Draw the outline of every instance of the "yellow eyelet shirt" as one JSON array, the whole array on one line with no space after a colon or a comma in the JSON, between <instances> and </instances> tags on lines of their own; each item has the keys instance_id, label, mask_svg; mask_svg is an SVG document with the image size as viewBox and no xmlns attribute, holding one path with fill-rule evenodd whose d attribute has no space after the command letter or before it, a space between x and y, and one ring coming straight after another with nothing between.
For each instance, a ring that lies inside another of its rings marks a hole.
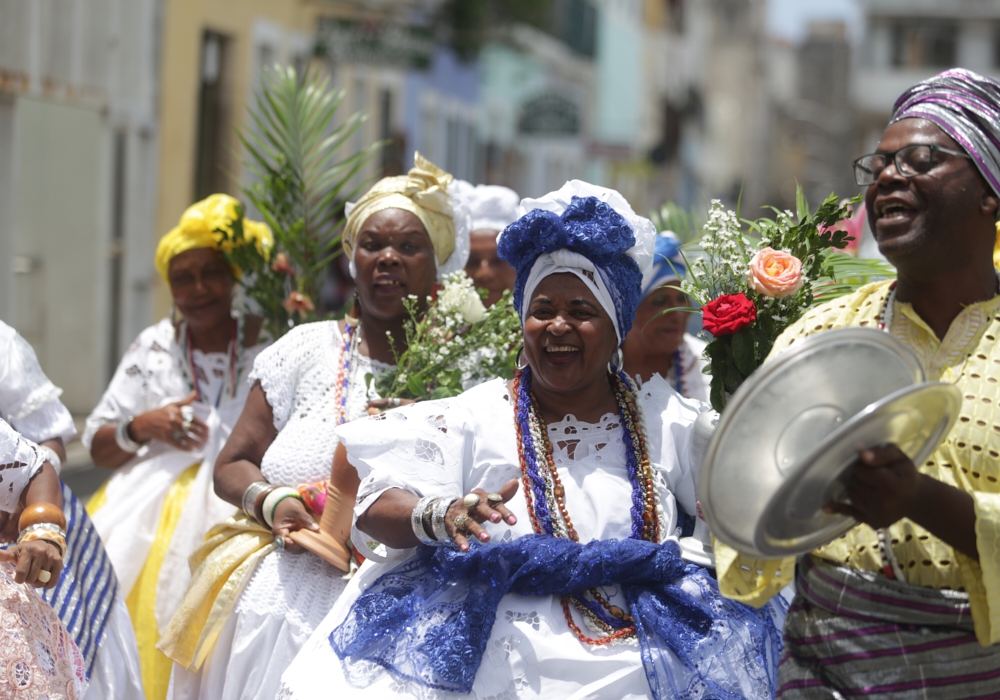
<instances>
[{"instance_id":1,"label":"yellow eyelet shirt","mask_svg":"<svg viewBox=\"0 0 1000 700\"><path fill-rule=\"evenodd\" d=\"M889 529L894 553L910 584L939 589L946 588L968 591L978 640L984 645L1000 642L1000 345L1000 296L964 308L941 341L907 303L895 302L890 332L918 354L928 379L954 383L963 393L963 405L958 421L935 453L919 468L921 472L970 493L975 501L978 562L971 560L908 519L900 520ZM791 581L794 575L795 559L760 560L744 556L716 540L715 549L720 588L725 596L759 607ZM780 336L768 360L800 339L825 330L857 326L876 327L891 286L888 281L863 287L853 294L812 309ZM882 566L876 531L866 525L859 525L837 540L814 551L814 555L841 565L880 573Z\"/></svg>"}]
</instances>

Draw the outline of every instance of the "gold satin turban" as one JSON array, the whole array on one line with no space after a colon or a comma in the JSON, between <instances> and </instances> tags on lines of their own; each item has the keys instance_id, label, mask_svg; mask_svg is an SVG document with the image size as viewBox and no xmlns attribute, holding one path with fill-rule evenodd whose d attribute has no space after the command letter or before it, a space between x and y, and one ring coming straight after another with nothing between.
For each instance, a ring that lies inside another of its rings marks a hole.
<instances>
[{"instance_id":1,"label":"gold satin turban","mask_svg":"<svg viewBox=\"0 0 1000 700\"><path fill-rule=\"evenodd\" d=\"M156 251L155 264L157 270L165 281L169 282L168 275L170 261L179 254L196 248L209 248L225 252L232 249L233 243L220 232L232 233L231 223L236 219L238 200L226 194L214 194L192 205L183 214L178 225L161 238ZM266 260L274 246L273 234L266 224L243 218L243 233L245 241L254 243ZM237 280L241 275L241 271L234 266L233 272Z\"/></svg>"},{"instance_id":2,"label":"gold satin turban","mask_svg":"<svg viewBox=\"0 0 1000 700\"><path fill-rule=\"evenodd\" d=\"M392 208L405 210L417 216L423 224L431 240L439 267L444 264L456 249L456 231L452 201L448 188L454 178L416 152L414 167L405 175L382 178L349 211L343 237L344 251L351 262L360 232L368 218L377 212Z\"/></svg>"}]
</instances>

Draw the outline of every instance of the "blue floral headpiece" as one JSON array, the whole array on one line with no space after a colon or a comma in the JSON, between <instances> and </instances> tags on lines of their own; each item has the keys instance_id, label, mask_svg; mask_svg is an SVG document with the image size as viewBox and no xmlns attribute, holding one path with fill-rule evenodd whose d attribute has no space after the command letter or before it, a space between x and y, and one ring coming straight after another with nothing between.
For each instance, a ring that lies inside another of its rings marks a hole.
<instances>
[{"instance_id":1,"label":"blue floral headpiece","mask_svg":"<svg viewBox=\"0 0 1000 700\"><path fill-rule=\"evenodd\" d=\"M611 295L616 310L617 324L622 339L632 326L636 307L641 298L642 274L636 261L626 253L636 244L636 237L632 227L613 207L593 196L581 197L573 196L571 202L561 214L541 209L533 209L505 229L498 242L498 255L516 269L516 280L514 294L515 308L521 313L526 282L534 264L542 254L566 250L582 255L594 265Z\"/></svg>"}]
</instances>

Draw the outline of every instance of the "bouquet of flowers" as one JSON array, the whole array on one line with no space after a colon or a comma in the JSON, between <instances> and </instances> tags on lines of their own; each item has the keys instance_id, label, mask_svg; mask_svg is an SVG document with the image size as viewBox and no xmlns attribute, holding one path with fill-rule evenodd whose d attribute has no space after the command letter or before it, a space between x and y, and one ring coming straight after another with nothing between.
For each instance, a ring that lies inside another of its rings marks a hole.
<instances>
[{"instance_id":1,"label":"bouquet of flowers","mask_svg":"<svg viewBox=\"0 0 1000 700\"><path fill-rule=\"evenodd\" d=\"M712 336L706 349L711 379L710 403L720 413L730 395L763 363L778 336L814 304L851 291L868 278L891 274L891 268L874 261L860 261L841 252L853 239L842 222L851 218L851 206L858 203L861 197L842 202L833 194L811 214L800 189L797 198L797 213L773 209L776 217L742 221L735 212L725 209L719 200L712 201L699 246L704 253L693 261L681 289L699 304L704 328ZM844 270L850 270L851 280L844 280Z\"/></svg>"},{"instance_id":2,"label":"bouquet of flowers","mask_svg":"<svg viewBox=\"0 0 1000 700\"><path fill-rule=\"evenodd\" d=\"M422 313L417 296L411 296L404 302L410 316L405 326L407 350L396 356L396 369L382 373L374 379L377 392L384 397L420 399L435 399L458 395L469 386L495 377L512 378L514 371L515 358L520 339L520 325L509 290L489 310L484 306L480 294L463 270L446 276L435 297L427 299L427 311ZM365 378L371 383L372 374Z\"/></svg>"}]
</instances>

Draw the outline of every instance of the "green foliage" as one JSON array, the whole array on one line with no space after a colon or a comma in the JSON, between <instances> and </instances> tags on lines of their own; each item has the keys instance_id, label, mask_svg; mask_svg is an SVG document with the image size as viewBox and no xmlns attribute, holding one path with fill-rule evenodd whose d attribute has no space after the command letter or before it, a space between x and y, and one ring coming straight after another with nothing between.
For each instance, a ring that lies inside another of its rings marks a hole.
<instances>
[{"instance_id":1,"label":"green foliage","mask_svg":"<svg viewBox=\"0 0 1000 700\"><path fill-rule=\"evenodd\" d=\"M668 201L661 205L660 209L650 212L650 219L658 231L671 231L676 233L682 244L688 244L696 240L699 236L703 223L693 210L687 210L672 201Z\"/></svg>"},{"instance_id":2,"label":"green foliage","mask_svg":"<svg viewBox=\"0 0 1000 700\"><path fill-rule=\"evenodd\" d=\"M316 302L328 263L340 252L338 229L343 222L342 203L356 194L367 182L348 192L349 182L375 155L385 143L375 143L338 161L338 152L368 117L361 113L352 114L339 126L333 127L344 92L329 89L329 79L310 73L300 76L293 67L276 66L264 73L261 91L255 97L255 108L250 111L250 123L238 133L247 153L243 164L259 179L242 191L261 213L275 236L274 265L287 258L288 272L248 263L247 292L261 307L269 331L276 339L296 323L318 319L316 312L304 307ZM296 291L309 302L289 312L286 300Z\"/></svg>"}]
</instances>

